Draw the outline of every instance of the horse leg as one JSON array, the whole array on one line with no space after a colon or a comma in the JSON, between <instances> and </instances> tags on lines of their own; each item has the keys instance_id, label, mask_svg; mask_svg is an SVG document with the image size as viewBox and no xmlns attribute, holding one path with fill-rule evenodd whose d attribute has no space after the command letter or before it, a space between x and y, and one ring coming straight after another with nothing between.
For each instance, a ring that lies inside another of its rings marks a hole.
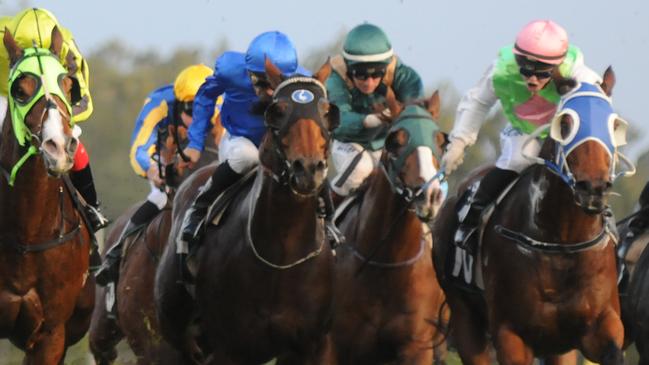
<instances>
[{"instance_id":1,"label":"horse leg","mask_svg":"<svg viewBox=\"0 0 649 365\"><path fill-rule=\"evenodd\" d=\"M95 301L95 287L94 276L88 273L88 277L77 299L73 313L69 320L66 323L66 348L73 345L83 338L88 331L92 317Z\"/></svg>"},{"instance_id":2,"label":"horse leg","mask_svg":"<svg viewBox=\"0 0 649 365\"><path fill-rule=\"evenodd\" d=\"M500 324L494 332L495 334L495 343L497 354L499 364L508 365L529 365L533 364L534 358L534 354L530 347L525 344L521 337L517 334L506 324Z\"/></svg>"},{"instance_id":3,"label":"horse leg","mask_svg":"<svg viewBox=\"0 0 649 365\"><path fill-rule=\"evenodd\" d=\"M54 365L59 364L64 353L65 343L65 328L64 324L59 324L59 325L50 330L46 329L41 329L43 335L31 350L27 351L23 364L26 365Z\"/></svg>"},{"instance_id":4,"label":"horse leg","mask_svg":"<svg viewBox=\"0 0 649 365\"><path fill-rule=\"evenodd\" d=\"M585 357L592 361L595 361L603 365L619 365L624 363L622 350L624 331L621 320L617 312L610 307L594 321L595 325L582 340L582 351Z\"/></svg>"},{"instance_id":5,"label":"horse leg","mask_svg":"<svg viewBox=\"0 0 649 365\"><path fill-rule=\"evenodd\" d=\"M96 301L97 304L94 309L91 321L89 335L89 346L97 365L107 365L112 363L117 357L117 352L115 348L116 344L124 337L115 319L108 318L108 313L105 306L105 289L101 288L97 288Z\"/></svg>"},{"instance_id":6,"label":"horse leg","mask_svg":"<svg viewBox=\"0 0 649 365\"><path fill-rule=\"evenodd\" d=\"M443 338L435 339L435 342L433 346L433 365L445 365L446 363L445 359L447 358L448 354L447 341ZM440 335L435 337L441 337Z\"/></svg>"},{"instance_id":7,"label":"horse leg","mask_svg":"<svg viewBox=\"0 0 649 365\"><path fill-rule=\"evenodd\" d=\"M451 310L450 326L453 330L453 338L460 356L464 365L487 365L491 364L488 349L488 343L486 335L485 321L473 312L464 301L454 299L449 296L448 299Z\"/></svg>"}]
</instances>

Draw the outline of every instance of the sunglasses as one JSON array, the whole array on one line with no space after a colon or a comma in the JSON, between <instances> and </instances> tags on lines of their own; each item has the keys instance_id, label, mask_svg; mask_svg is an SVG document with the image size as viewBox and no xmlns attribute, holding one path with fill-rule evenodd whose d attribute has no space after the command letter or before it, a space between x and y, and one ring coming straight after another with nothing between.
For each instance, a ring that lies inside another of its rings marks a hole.
<instances>
[{"instance_id":1,"label":"sunglasses","mask_svg":"<svg viewBox=\"0 0 649 365\"><path fill-rule=\"evenodd\" d=\"M372 78L374 79L379 78L383 78L385 74L385 70L378 70L371 72L366 71L368 70L352 70L351 74L353 78L363 81L367 80L368 78Z\"/></svg>"},{"instance_id":2,"label":"sunglasses","mask_svg":"<svg viewBox=\"0 0 649 365\"><path fill-rule=\"evenodd\" d=\"M254 87L265 89L271 88L271 84L270 83L267 79L265 74L263 73L249 72L249 76Z\"/></svg>"},{"instance_id":3,"label":"sunglasses","mask_svg":"<svg viewBox=\"0 0 649 365\"><path fill-rule=\"evenodd\" d=\"M535 75L537 79L546 79L551 77L552 75L552 70L543 71L539 71L522 67L519 70L520 74L524 76L526 78L530 78Z\"/></svg>"},{"instance_id":4,"label":"sunglasses","mask_svg":"<svg viewBox=\"0 0 649 365\"><path fill-rule=\"evenodd\" d=\"M181 113L183 112L189 116L193 116L193 101L186 101L188 102L183 102L179 103L179 108Z\"/></svg>"}]
</instances>

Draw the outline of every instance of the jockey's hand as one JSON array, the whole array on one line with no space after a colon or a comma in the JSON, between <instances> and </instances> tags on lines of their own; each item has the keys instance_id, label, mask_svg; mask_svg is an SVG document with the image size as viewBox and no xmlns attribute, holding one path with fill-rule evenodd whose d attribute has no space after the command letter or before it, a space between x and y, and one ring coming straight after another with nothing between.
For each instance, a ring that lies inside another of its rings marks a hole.
<instances>
[{"instance_id":1,"label":"jockey's hand","mask_svg":"<svg viewBox=\"0 0 649 365\"><path fill-rule=\"evenodd\" d=\"M449 145L447 146L446 151L442 157L441 165L443 169L447 175L451 173L459 167L463 162L464 155L464 151L466 144L461 140L457 139L453 139Z\"/></svg>"},{"instance_id":2,"label":"jockey's hand","mask_svg":"<svg viewBox=\"0 0 649 365\"><path fill-rule=\"evenodd\" d=\"M152 163L146 173L147 179L152 182L155 186L159 188L163 186L164 182L162 178L160 176L159 170L157 162L156 163Z\"/></svg>"},{"instance_id":3,"label":"jockey's hand","mask_svg":"<svg viewBox=\"0 0 649 365\"><path fill-rule=\"evenodd\" d=\"M364 128L368 129L377 127L381 126L384 122L382 118L381 117L381 113L377 113L373 114L368 114L363 121L363 124Z\"/></svg>"},{"instance_id":4,"label":"jockey's hand","mask_svg":"<svg viewBox=\"0 0 649 365\"><path fill-rule=\"evenodd\" d=\"M183 150L183 152L188 158L189 156L190 161L185 161L181 159L177 166L180 168L193 168L200 158L202 152L198 150L193 148L188 147Z\"/></svg>"},{"instance_id":5,"label":"jockey's hand","mask_svg":"<svg viewBox=\"0 0 649 365\"><path fill-rule=\"evenodd\" d=\"M392 122L392 114L389 108L384 108L378 115L378 117L384 122L388 123Z\"/></svg>"}]
</instances>

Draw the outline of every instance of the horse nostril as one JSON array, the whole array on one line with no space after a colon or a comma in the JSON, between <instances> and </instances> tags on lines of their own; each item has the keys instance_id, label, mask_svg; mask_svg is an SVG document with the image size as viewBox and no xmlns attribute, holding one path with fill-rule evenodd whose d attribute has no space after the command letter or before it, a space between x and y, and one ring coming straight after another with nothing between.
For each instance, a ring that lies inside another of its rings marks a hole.
<instances>
[{"instance_id":1,"label":"horse nostril","mask_svg":"<svg viewBox=\"0 0 649 365\"><path fill-rule=\"evenodd\" d=\"M575 184L575 188L578 190L586 192L588 192L592 191L592 185L590 181L584 180L580 180L582 181L577 181Z\"/></svg>"},{"instance_id":2,"label":"horse nostril","mask_svg":"<svg viewBox=\"0 0 649 365\"><path fill-rule=\"evenodd\" d=\"M292 167L293 171L297 174L303 174L305 171L304 165L302 161L300 160L296 160L292 162Z\"/></svg>"},{"instance_id":3,"label":"horse nostril","mask_svg":"<svg viewBox=\"0 0 649 365\"><path fill-rule=\"evenodd\" d=\"M317 171L321 171L325 170L327 166L325 161L322 161L322 160L317 163L316 168Z\"/></svg>"},{"instance_id":4,"label":"horse nostril","mask_svg":"<svg viewBox=\"0 0 649 365\"><path fill-rule=\"evenodd\" d=\"M48 139L42 143L43 147L43 148L47 153L51 155L55 155L57 152L58 148L57 144L52 140L54 139Z\"/></svg>"},{"instance_id":5,"label":"horse nostril","mask_svg":"<svg viewBox=\"0 0 649 365\"><path fill-rule=\"evenodd\" d=\"M69 139L67 145L66 149L68 153L68 154L72 155L77 152L76 151L78 147L78 139L73 137Z\"/></svg>"}]
</instances>

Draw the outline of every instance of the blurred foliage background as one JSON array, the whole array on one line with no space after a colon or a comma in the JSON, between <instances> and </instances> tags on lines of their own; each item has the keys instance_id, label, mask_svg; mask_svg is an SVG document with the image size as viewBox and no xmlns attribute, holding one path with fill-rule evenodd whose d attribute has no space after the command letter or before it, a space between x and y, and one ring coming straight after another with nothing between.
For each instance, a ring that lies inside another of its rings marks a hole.
<instances>
[{"instance_id":1,"label":"blurred foliage background","mask_svg":"<svg viewBox=\"0 0 649 365\"><path fill-rule=\"evenodd\" d=\"M88 149L100 199L108 216L114 218L130 205L145 198L149 188L145 180L135 175L129 164L129 144L134 123L145 98L152 90L167 83L172 83L178 71L191 64L201 62L211 67L217 56L229 47L225 38L216 42L211 50L202 50L190 47L172 50L138 50L129 48L125 43L115 40L96 48L95 52L85 53L90 67L91 89L95 106L94 114L88 121L81 124L83 131L81 139ZM450 178L451 193L457 182L476 166L495 162L499 148L499 131L506 124L502 115L496 107L483 126L477 143L467 151L465 162ZM645 152L638 161L639 172L633 177L621 179L615 184L615 190L621 196L612 198L611 203L618 218L625 216L632 211L641 190L648 178L649 153ZM453 84L453 75L439 75L437 80L426 80L427 95L439 88L443 105L439 123L444 131L448 132L452 128L456 106L464 90L457 90ZM331 43L322 45L308 55L302 55L303 65L314 71L330 56L339 52L346 29L341 29ZM21 353L5 341L0 343L0 364L20 364ZM87 349L87 343L86 339L69 353L66 364L91 364ZM630 120L629 140L633 143L638 131ZM118 363L127 364L134 363L133 357L126 352ZM123 343L120 350L125 350ZM430 67L434 67L433 59Z\"/></svg>"}]
</instances>

